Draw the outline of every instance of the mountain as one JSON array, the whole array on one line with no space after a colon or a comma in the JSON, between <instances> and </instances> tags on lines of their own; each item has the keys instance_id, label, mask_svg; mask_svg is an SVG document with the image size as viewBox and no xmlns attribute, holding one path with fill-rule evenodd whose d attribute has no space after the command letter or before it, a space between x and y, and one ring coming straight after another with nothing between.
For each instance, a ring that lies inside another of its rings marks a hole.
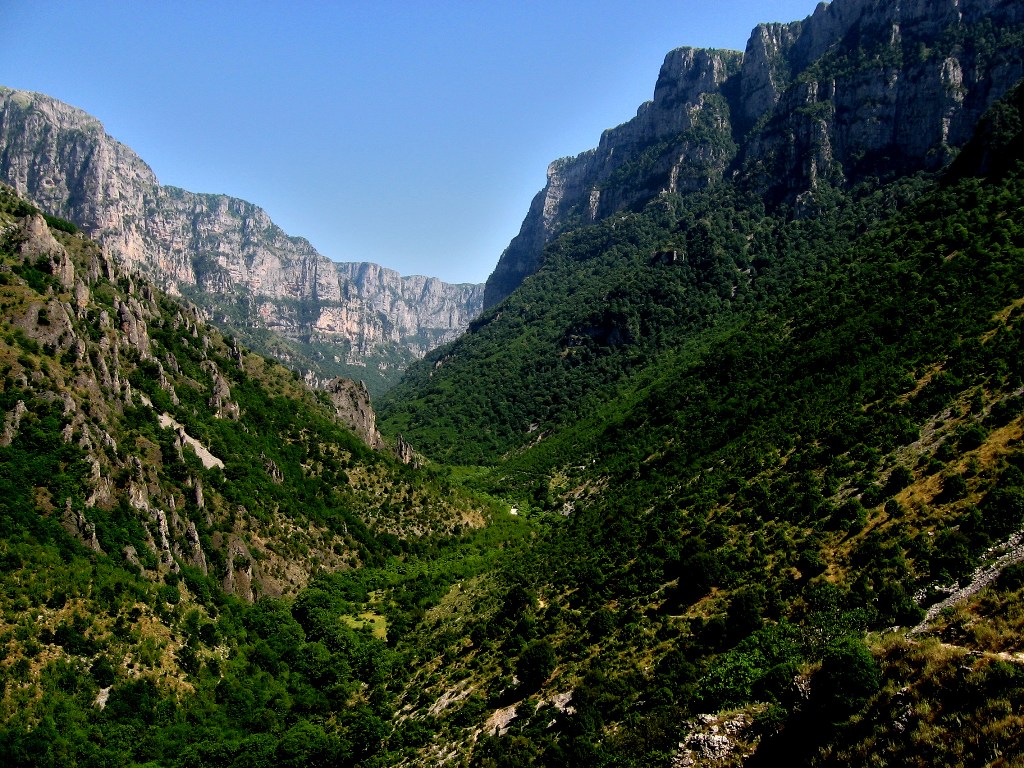
<instances>
[{"instance_id":1,"label":"mountain","mask_svg":"<svg viewBox=\"0 0 1024 768\"><path fill-rule=\"evenodd\" d=\"M877 164L877 174L818 175L807 193L808 166L792 153L767 178L754 168L636 201L613 215L567 228L547 244L534 272L463 334L412 365L381 403L380 418L369 409L364 386L338 381L312 392L297 375L210 329L193 309L122 268L67 221L0 194L0 751L12 766L877 766L877 765L1019 765L1024 760L1024 80L982 113L951 155L930 166ZM963 35L943 0L913 4L924 43L1003 52L976 59L982 79L1018 65L1005 49ZM890 26L862 26L828 50L871 71ZM624 169L601 195L628 198L649 179L645 164ZM1021 34L1004 5L987 6L1000 25L995 40ZM799 73L779 94L780 105L804 87ZM928 112L908 88L901 110ZM836 0L832 19L866 7Z\"/></svg>"},{"instance_id":2,"label":"mountain","mask_svg":"<svg viewBox=\"0 0 1024 768\"><path fill-rule=\"evenodd\" d=\"M659 200L642 210L563 235L547 248L541 269L460 339L413 368L382 414L383 431L398 427L427 455L474 464L473 487L505 498L541 528L533 546L503 561L499 587L484 597L450 592L415 630L432 647L442 646L457 618L468 627L440 666L417 673L412 686L429 702L437 731L424 764L471 744L474 765L772 765L989 764L996 749L1009 765L1024 757L1015 702L1023 693L1019 611L1024 594L1024 375L1020 355L1024 284L1024 156L1020 151L1024 93L1019 87L989 112L956 166L941 175L924 174L820 194L817 215L797 219L768 214L759 196L727 188ZM977 176L992 156L1002 169Z\"/></svg>"},{"instance_id":3,"label":"mountain","mask_svg":"<svg viewBox=\"0 0 1024 768\"><path fill-rule=\"evenodd\" d=\"M521 231L502 256L485 289L486 311L471 323L469 334L416 366L382 407L386 428L406 435L417 447L445 460L481 462L527 443L561 420L577 418L583 399L609 396L623 371L686 339L690 332L713 323L749 297L749 288L787 278L771 262L779 245L766 221L822 221L841 197L946 167L968 140L982 114L1024 75L1024 12L1019 3L976 0L892 4L838 0L801 22L757 26L743 54L682 48L668 54L657 81L654 100L642 105L635 120L605 132L597 149L551 164L548 185L534 200ZM507 308L499 303L533 274L539 281ZM469 428L479 436L473 444L459 446L444 434ZM867 216L884 216L903 194L896 193ZM563 283L559 301L552 301L551 284ZM495 354L497 348L523 349L523 353Z\"/></svg>"},{"instance_id":4,"label":"mountain","mask_svg":"<svg viewBox=\"0 0 1024 768\"><path fill-rule=\"evenodd\" d=\"M0 622L0 750L7 765L98 765L170 760L209 765L196 745L221 744L226 732L253 738L243 751L257 751L271 711L301 725L290 740L327 712L346 713L353 754L376 751L370 729L384 728L382 700L371 707L354 703L384 686L397 657L384 638L397 642L408 614L391 609L391 590L414 588L423 571L386 578L370 588L362 575L374 567L375 579L407 557L436 558L462 536L472 539L498 510L433 473L418 471L392 457L375 428L365 385L334 379L325 390L310 390L294 372L245 348L207 324L198 310L164 293L125 267L68 221L47 215L0 185L0 548L3 618ZM213 706L186 742L160 735L169 717L193 717ZM433 574L419 599L452 577ZM302 602L308 633L289 612ZM371 610L369 591L376 590L382 602Z\"/></svg>"},{"instance_id":5,"label":"mountain","mask_svg":"<svg viewBox=\"0 0 1024 768\"><path fill-rule=\"evenodd\" d=\"M39 513L67 529L88 547L154 576L186 564L221 582L224 589L250 600L296 592L323 564L337 570L373 556L373 530L406 536L480 521L476 511L456 512L401 476L376 429L365 386L340 379L330 383L327 393L312 394L288 370L247 350L210 327L196 310L178 303L126 269L61 219L52 233L41 213L0 187L6 253L2 275L5 336L0 341L6 378L2 396L4 457L9 527ZM381 502L379 485L387 485L390 497L417 500L417 521Z\"/></svg>"},{"instance_id":6,"label":"mountain","mask_svg":"<svg viewBox=\"0 0 1024 768\"><path fill-rule=\"evenodd\" d=\"M503 498L540 527L536 543L501 563L500 586L468 596L452 590L414 630L446 663L416 673L413 686L428 701L435 731L424 765L471 747L470 765L798 765L1015 764L1024 754L1014 701L1024 693L1019 633L1024 567L1024 383L1019 355L1024 297L1024 98L1020 4L929 2L885 5L837 0L801 24L758 27L744 55L686 50L670 54L651 105L632 123L606 133L598 150L554 165L547 197L536 200L519 238L505 255L509 280L463 337L429 354L379 403L381 432L402 434L433 460L462 465L474 488ZM664 141L644 145L658 124L669 124ZM668 105L672 85L683 97L675 114ZM613 142L633 134L640 154ZM449 630L459 617L468 627L459 640ZM774 89L755 88L757 70Z\"/></svg>"},{"instance_id":7,"label":"mountain","mask_svg":"<svg viewBox=\"0 0 1024 768\"><path fill-rule=\"evenodd\" d=\"M160 185L151 169L132 151L106 134L99 121L79 110L39 94L0 88L0 178L46 211L74 222L129 268L141 270L165 291L187 297L205 310L209 317L255 348L277 357L319 382L340 374L364 379L375 393L395 380L404 366L439 344L454 339L481 308L482 286L446 284L434 278L405 276L370 263L336 263L319 254L305 239L286 235L257 205L223 195L199 194Z\"/></svg>"},{"instance_id":8,"label":"mountain","mask_svg":"<svg viewBox=\"0 0 1024 768\"><path fill-rule=\"evenodd\" d=\"M743 53L683 48L668 53L657 80L653 100L642 105L633 120L603 133L598 147L575 157L557 160L549 166L547 186L536 195L520 230L501 257L486 285L484 305L496 306L541 265L543 248L561 233L643 205L661 193L686 194L737 177L769 199L804 209L813 208L815 191L822 185L850 187L865 179L942 168L966 142L982 112L1023 76L1020 30L1024 12L1019 3L1005 0L945 0L941 2L885 3L870 0L840 0L820 5L806 20L784 24L761 24L754 30Z\"/></svg>"}]
</instances>

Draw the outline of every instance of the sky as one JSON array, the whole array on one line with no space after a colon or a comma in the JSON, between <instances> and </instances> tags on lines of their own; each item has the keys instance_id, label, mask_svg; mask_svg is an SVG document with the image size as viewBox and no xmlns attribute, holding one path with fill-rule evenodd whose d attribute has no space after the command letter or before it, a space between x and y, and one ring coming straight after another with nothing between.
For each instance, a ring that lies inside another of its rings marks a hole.
<instances>
[{"instance_id":1,"label":"sky","mask_svg":"<svg viewBox=\"0 0 1024 768\"><path fill-rule=\"evenodd\" d=\"M335 0L215 0L0 0L0 85L44 93L87 111L152 167L160 182L198 192L229 194L260 205L288 234L305 237L324 255L337 261L372 261L403 273L436 276L448 282L483 282L522 223L534 194L544 187L549 162L596 146L602 131L631 119L653 92L661 62L670 50L682 46L742 49L758 22L799 20L813 13L816 0L632 0Z\"/></svg>"}]
</instances>

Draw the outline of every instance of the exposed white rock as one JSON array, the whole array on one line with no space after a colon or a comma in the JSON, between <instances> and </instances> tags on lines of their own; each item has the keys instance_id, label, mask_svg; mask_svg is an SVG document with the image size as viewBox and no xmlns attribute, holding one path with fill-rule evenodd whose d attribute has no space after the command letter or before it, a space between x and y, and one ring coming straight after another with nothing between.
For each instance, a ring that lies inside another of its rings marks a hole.
<instances>
[{"instance_id":1,"label":"exposed white rock","mask_svg":"<svg viewBox=\"0 0 1024 768\"><path fill-rule=\"evenodd\" d=\"M967 600L995 581L1006 567L1024 560L1024 530L1015 533L1005 541L992 546L985 552L986 560L973 572L969 581L963 586L953 585L946 588L947 596L929 607L925 616L920 623L908 631L907 636L911 637L928 631L935 620L944 609ZM913 596L918 603L923 602L931 588L924 588Z\"/></svg>"},{"instance_id":2,"label":"exposed white rock","mask_svg":"<svg viewBox=\"0 0 1024 768\"><path fill-rule=\"evenodd\" d=\"M183 426L167 413L158 415L158 422L162 428L173 428L181 442L191 447L206 469L216 468L224 469L224 462L213 454L196 439L188 434Z\"/></svg>"},{"instance_id":3,"label":"exposed white rock","mask_svg":"<svg viewBox=\"0 0 1024 768\"><path fill-rule=\"evenodd\" d=\"M747 736L753 720L746 713L742 712L731 716L704 714L698 715L694 720L689 722L689 732L671 763L672 768L693 768L697 766L734 765L742 763L742 758L752 753L754 744Z\"/></svg>"},{"instance_id":4,"label":"exposed white rock","mask_svg":"<svg viewBox=\"0 0 1024 768\"><path fill-rule=\"evenodd\" d=\"M18 400L11 412L5 414L3 431L0 435L0 446L9 446L18 434L22 417L28 412L25 404L22 400Z\"/></svg>"},{"instance_id":5,"label":"exposed white rock","mask_svg":"<svg viewBox=\"0 0 1024 768\"><path fill-rule=\"evenodd\" d=\"M237 403L231 401L231 392L229 384L216 365L212 360L205 360L202 364L203 370L210 374L212 381L212 389L209 404L215 411L218 418L238 419L240 415L240 409Z\"/></svg>"},{"instance_id":6,"label":"exposed white rock","mask_svg":"<svg viewBox=\"0 0 1024 768\"><path fill-rule=\"evenodd\" d=\"M436 716L443 712L454 704L468 697L475 687L461 683L454 688L447 690L432 704L428 710L428 714L432 716Z\"/></svg>"},{"instance_id":7,"label":"exposed white rock","mask_svg":"<svg viewBox=\"0 0 1024 768\"><path fill-rule=\"evenodd\" d=\"M189 521L186 528L185 537L188 547L187 558L190 564L206 574L208 573L208 567L205 555L201 545L199 534L194 522Z\"/></svg>"},{"instance_id":8,"label":"exposed white rock","mask_svg":"<svg viewBox=\"0 0 1024 768\"><path fill-rule=\"evenodd\" d=\"M110 693L113 687L111 686L100 689L94 702L94 706L102 711L108 702Z\"/></svg>"}]
</instances>

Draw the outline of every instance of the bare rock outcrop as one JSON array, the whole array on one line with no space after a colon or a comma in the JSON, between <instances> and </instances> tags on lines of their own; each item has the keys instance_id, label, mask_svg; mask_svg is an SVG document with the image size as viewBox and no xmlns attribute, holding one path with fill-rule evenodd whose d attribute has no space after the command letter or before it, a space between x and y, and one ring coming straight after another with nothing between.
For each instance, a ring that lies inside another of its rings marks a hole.
<instances>
[{"instance_id":1,"label":"bare rock outcrop","mask_svg":"<svg viewBox=\"0 0 1024 768\"><path fill-rule=\"evenodd\" d=\"M18 400L12 410L5 415L2 434L0 434L0 446L9 446L18 435L22 418L28 412L24 401Z\"/></svg>"},{"instance_id":2,"label":"bare rock outcrop","mask_svg":"<svg viewBox=\"0 0 1024 768\"><path fill-rule=\"evenodd\" d=\"M336 378L327 383L325 389L330 397L339 421L356 433L371 449L380 450L384 447L384 442L376 426L376 415L371 405L369 393L363 383L341 378Z\"/></svg>"},{"instance_id":3,"label":"bare rock outcrop","mask_svg":"<svg viewBox=\"0 0 1024 768\"><path fill-rule=\"evenodd\" d=\"M747 713L741 712L733 715L719 715L703 714L688 723L689 732L671 763L672 768L695 768L699 766L722 766L742 764L743 759L753 753L757 735L751 733L752 719Z\"/></svg>"},{"instance_id":4,"label":"bare rock outcrop","mask_svg":"<svg viewBox=\"0 0 1024 768\"><path fill-rule=\"evenodd\" d=\"M34 214L23 219L15 239L19 242L16 251L26 259L37 259L41 257L49 257L49 271L65 289L73 289L75 282L75 271L66 249L55 239L42 215Z\"/></svg>"},{"instance_id":5,"label":"bare rock outcrop","mask_svg":"<svg viewBox=\"0 0 1024 768\"><path fill-rule=\"evenodd\" d=\"M413 446L404 439L403 435L399 434L396 440L395 452L397 457L402 463L416 467L419 466L419 460L414 450Z\"/></svg>"},{"instance_id":6,"label":"bare rock outcrop","mask_svg":"<svg viewBox=\"0 0 1024 768\"><path fill-rule=\"evenodd\" d=\"M207 360L202 363L203 369L209 373L212 381L211 394L209 405L214 408L218 417L236 420L240 417L240 409L237 403L231 401L231 392L229 383L212 360Z\"/></svg>"},{"instance_id":7,"label":"bare rock outcrop","mask_svg":"<svg viewBox=\"0 0 1024 768\"><path fill-rule=\"evenodd\" d=\"M241 537L230 533L226 547L227 559L226 574L222 582L223 589L230 594L234 594L244 600L254 602L257 597L257 582L253 567L253 557L248 547Z\"/></svg>"},{"instance_id":8,"label":"bare rock outcrop","mask_svg":"<svg viewBox=\"0 0 1024 768\"><path fill-rule=\"evenodd\" d=\"M208 566L205 554L202 548L199 534L194 522L189 521L185 530L185 538L186 546L185 557L190 565L198 569L204 574L208 574Z\"/></svg>"},{"instance_id":9,"label":"bare rock outcrop","mask_svg":"<svg viewBox=\"0 0 1024 768\"><path fill-rule=\"evenodd\" d=\"M94 551L99 553L103 552L97 537L95 524L86 518L84 512L80 509L72 506L72 502L68 498L62 520L63 526L72 536Z\"/></svg>"},{"instance_id":10,"label":"bare rock outcrop","mask_svg":"<svg viewBox=\"0 0 1024 768\"><path fill-rule=\"evenodd\" d=\"M134 297L123 302L116 298L114 308L117 314L121 329L128 344L136 350L142 359L148 359L150 355L150 343L148 333L147 319L139 303Z\"/></svg>"}]
</instances>

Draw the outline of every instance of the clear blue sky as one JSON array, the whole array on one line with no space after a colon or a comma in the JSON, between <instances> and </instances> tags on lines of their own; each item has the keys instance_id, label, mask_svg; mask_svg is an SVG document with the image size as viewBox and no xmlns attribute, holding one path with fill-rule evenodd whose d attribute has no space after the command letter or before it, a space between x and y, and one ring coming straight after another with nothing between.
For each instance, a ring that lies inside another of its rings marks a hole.
<instances>
[{"instance_id":1,"label":"clear blue sky","mask_svg":"<svg viewBox=\"0 0 1024 768\"><path fill-rule=\"evenodd\" d=\"M682 45L742 49L756 22L801 20L814 10L815 0L760 2L749 0L591 0L458 0L216 1L161 0L0 0L0 84L45 93L81 108L100 119L109 134L136 150L163 182L198 192L226 193L261 205L288 234L305 236L322 254L339 261L374 261L405 274L428 274L453 282L483 282L518 228L551 160L596 146L602 130L629 120L650 96L666 52Z\"/></svg>"}]
</instances>

